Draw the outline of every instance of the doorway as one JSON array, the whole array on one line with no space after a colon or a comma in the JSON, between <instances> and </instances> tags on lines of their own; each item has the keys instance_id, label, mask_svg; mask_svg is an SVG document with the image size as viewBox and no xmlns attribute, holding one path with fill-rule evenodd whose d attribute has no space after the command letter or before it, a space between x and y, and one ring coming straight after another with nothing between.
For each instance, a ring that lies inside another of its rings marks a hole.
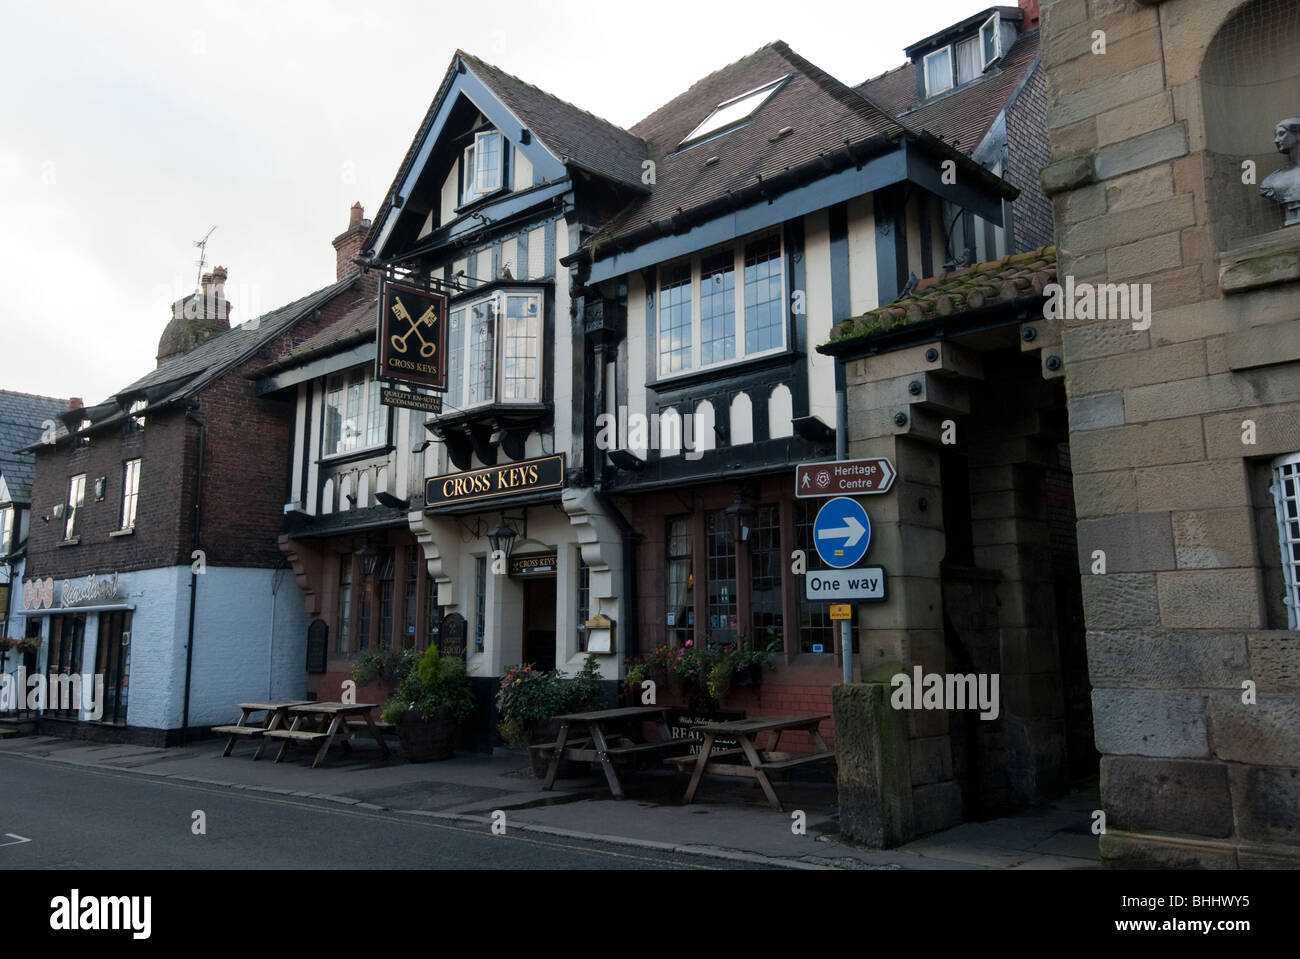
<instances>
[{"instance_id":1,"label":"doorway","mask_svg":"<svg viewBox=\"0 0 1300 959\"><path fill-rule=\"evenodd\" d=\"M96 673L104 677L104 690L103 711L99 721L119 725L125 724L129 689L131 619L132 611L101 612L99 635L96 654Z\"/></svg>"},{"instance_id":2,"label":"doorway","mask_svg":"<svg viewBox=\"0 0 1300 959\"><path fill-rule=\"evenodd\" d=\"M557 580L553 577L540 577L524 580L523 661L537 669L549 671L556 667L556 616Z\"/></svg>"}]
</instances>

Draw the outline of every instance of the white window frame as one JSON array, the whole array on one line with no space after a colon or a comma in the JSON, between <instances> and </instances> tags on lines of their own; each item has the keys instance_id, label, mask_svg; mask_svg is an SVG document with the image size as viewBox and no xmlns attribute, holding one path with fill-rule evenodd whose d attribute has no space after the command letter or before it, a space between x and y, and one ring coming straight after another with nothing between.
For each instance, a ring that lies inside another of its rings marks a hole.
<instances>
[{"instance_id":1,"label":"white window frame","mask_svg":"<svg viewBox=\"0 0 1300 959\"><path fill-rule=\"evenodd\" d=\"M680 258L661 265L656 282L655 337L647 347L654 351L657 381L662 382L704 371L723 368L757 358L787 351L789 347L788 289L787 284L784 237L781 231L769 231L743 237L724 245L697 252L689 257L691 272L691 366L676 371L664 372L659 347L659 333L662 316L663 281L671 268L680 265L685 258ZM745 247L772 238L778 240L781 290L781 342L776 346L750 353L746 352L745 305ZM702 262L730 249L734 255L733 278L735 317L733 332L736 343L736 351L733 357L701 365L702 341Z\"/></svg>"},{"instance_id":2,"label":"white window frame","mask_svg":"<svg viewBox=\"0 0 1300 959\"><path fill-rule=\"evenodd\" d=\"M748 121L771 97L790 75L787 74L719 103L702 122L697 125L680 143L679 147L703 140L729 130ZM737 105L753 97L753 104L744 114L738 114L721 122L715 122L715 118Z\"/></svg>"},{"instance_id":3,"label":"white window frame","mask_svg":"<svg viewBox=\"0 0 1300 959\"><path fill-rule=\"evenodd\" d=\"M924 56L922 64L922 78L927 98L937 95L951 89L955 86L955 68L954 57L951 47L947 45ZM938 89L930 89L930 73L928 65L931 59L941 56L948 56L948 84Z\"/></svg>"},{"instance_id":4,"label":"white window frame","mask_svg":"<svg viewBox=\"0 0 1300 959\"><path fill-rule=\"evenodd\" d=\"M86 473L72 475L69 479L68 495L65 507L66 514L65 518L64 542L74 540L77 536L76 522L78 512L85 504Z\"/></svg>"},{"instance_id":5,"label":"white window frame","mask_svg":"<svg viewBox=\"0 0 1300 959\"><path fill-rule=\"evenodd\" d=\"M12 503L6 503L0 507L0 556L9 555L13 550L14 533L17 525L17 510Z\"/></svg>"},{"instance_id":6,"label":"white window frame","mask_svg":"<svg viewBox=\"0 0 1300 959\"><path fill-rule=\"evenodd\" d=\"M483 131L475 134L473 144L466 146L462 155L462 183L461 202L462 206L501 190L503 184L504 164L504 155L507 142L499 130L492 129ZM483 184L478 159L482 156L481 143L488 138L496 138L498 143L497 158L492 179Z\"/></svg>"},{"instance_id":7,"label":"white window frame","mask_svg":"<svg viewBox=\"0 0 1300 959\"><path fill-rule=\"evenodd\" d=\"M120 530L134 530L138 507L140 475L142 463L142 458L135 458L123 462L123 487Z\"/></svg>"},{"instance_id":8,"label":"white window frame","mask_svg":"<svg viewBox=\"0 0 1300 959\"><path fill-rule=\"evenodd\" d=\"M982 39L977 35L957 41L952 45L953 57L953 64L956 86L960 86L979 78L988 64L981 64L982 52ZM963 80L962 75L962 63L961 48L968 45L973 46L975 53L973 65L975 70L973 75Z\"/></svg>"},{"instance_id":9,"label":"white window frame","mask_svg":"<svg viewBox=\"0 0 1300 959\"><path fill-rule=\"evenodd\" d=\"M489 294L457 301L448 306L449 317L462 312L465 326L460 332L461 340L458 345L449 338L448 345L449 360L459 344L460 396L445 395L447 414L492 405L530 405L541 403L546 364L545 311L546 307L545 290L534 287L512 288L498 289ZM538 332L534 395L530 397L506 399L503 395L502 380L505 368L505 338L503 334L510 299L529 299L536 299ZM493 372L490 395L470 403L468 397L470 382L472 309L490 301L493 305Z\"/></svg>"},{"instance_id":10,"label":"white window frame","mask_svg":"<svg viewBox=\"0 0 1300 959\"><path fill-rule=\"evenodd\" d=\"M981 25L979 33L980 47L981 69L986 71L990 65L1002 56L1001 43L1000 16L995 12ZM985 57L985 32L991 24L993 28L993 37L994 55L990 58Z\"/></svg>"},{"instance_id":11,"label":"white window frame","mask_svg":"<svg viewBox=\"0 0 1300 959\"><path fill-rule=\"evenodd\" d=\"M1289 629L1300 629L1300 561L1294 556L1300 544L1300 531L1292 532L1298 527L1295 517L1300 514L1300 452L1279 456L1272 461L1273 478L1270 488L1274 499L1283 574L1286 592L1283 601L1287 608Z\"/></svg>"},{"instance_id":12,"label":"white window frame","mask_svg":"<svg viewBox=\"0 0 1300 959\"><path fill-rule=\"evenodd\" d=\"M378 401L371 403L372 391L377 395L379 387L374 377L372 365L363 364L328 374L324 379L321 398L321 461L325 461L358 455L369 450L384 449L388 444L390 420L388 408ZM356 435L356 442L340 450L329 451L329 401L332 380L342 377L343 385L342 391L344 406L340 418L339 442L343 442L348 435ZM350 433L346 415L346 397L352 375L359 370L362 375L362 400L357 423L352 424ZM368 435L372 432L370 418L372 408L382 419L382 424L378 429L379 436L376 442L368 442Z\"/></svg>"}]
</instances>

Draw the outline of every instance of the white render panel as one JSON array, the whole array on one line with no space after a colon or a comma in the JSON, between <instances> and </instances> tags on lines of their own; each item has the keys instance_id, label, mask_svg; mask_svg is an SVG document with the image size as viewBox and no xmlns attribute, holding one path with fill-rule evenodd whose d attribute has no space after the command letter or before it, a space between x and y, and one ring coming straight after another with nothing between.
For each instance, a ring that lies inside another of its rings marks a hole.
<instances>
[{"instance_id":1,"label":"white render panel","mask_svg":"<svg viewBox=\"0 0 1300 959\"><path fill-rule=\"evenodd\" d=\"M646 379L646 351L648 347L645 330L646 318L646 293L643 275L639 270L628 276L627 341L628 385L628 417L647 415Z\"/></svg>"},{"instance_id":2,"label":"white render panel","mask_svg":"<svg viewBox=\"0 0 1300 959\"><path fill-rule=\"evenodd\" d=\"M793 399L791 391L786 384L778 384L772 391L768 399L769 437L773 439L793 436Z\"/></svg>"},{"instance_id":3,"label":"white render panel","mask_svg":"<svg viewBox=\"0 0 1300 959\"><path fill-rule=\"evenodd\" d=\"M458 198L458 178L459 158L452 165L448 176L441 189L440 224L447 224L456 218L455 210Z\"/></svg>"},{"instance_id":4,"label":"white render panel","mask_svg":"<svg viewBox=\"0 0 1300 959\"><path fill-rule=\"evenodd\" d=\"M503 276L507 268L511 276L517 279L520 275L520 265L518 261L518 243L516 238L512 237L504 241L501 246L500 262Z\"/></svg>"},{"instance_id":5,"label":"white render panel","mask_svg":"<svg viewBox=\"0 0 1300 959\"><path fill-rule=\"evenodd\" d=\"M306 424L308 411L307 386L301 383L297 391L292 468L290 479L290 489L289 500L299 506L300 484L306 458Z\"/></svg>"},{"instance_id":6,"label":"white render panel","mask_svg":"<svg viewBox=\"0 0 1300 959\"><path fill-rule=\"evenodd\" d=\"M850 301L850 315L856 316L876 307L878 303L877 269L875 259L875 229L872 196L856 197L847 203ZM809 339L810 344L818 344L825 341ZM809 285L814 289L819 289L809 278ZM829 271L825 288L829 293Z\"/></svg>"},{"instance_id":7,"label":"white render panel","mask_svg":"<svg viewBox=\"0 0 1300 959\"><path fill-rule=\"evenodd\" d=\"M812 346L827 342L832 324L830 250L827 211L821 210L805 216L805 253L808 294L806 299L807 319L809 411L833 428L837 425L835 393L834 358L819 354ZM852 296L853 232L850 228L850 296ZM872 254L872 273L874 277L874 248Z\"/></svg>"},{"instance_id":8,"label":"white render panel","mask_svg":"<svg viewBox=\"0 0 1300 959\"><path fill-rule=\"evenodd\" d=\"M753 443L753 404L747 392L739 392L732 400L729 411L729 424L730 446Z\"/></svg>"},{"instance_id":9,"label":"white render panel","mask_svg":"<svg viewBox=\"0 0 1300 959\"><path fill-rule=\"evenodd\" d=\"M534 169L529 159L518 149L514 147L513 152L514 169L512 190L517 191L529 189L533 185Z\"/></svg>"},{"instance_id":10,"label":"white render panel","mask_svg":"<svg viewBox=\"0 0 1300 959\"><path fill-rule=\"evenodd\" d=\"M538 279L544 277L546 272L545 245L545 227L538 227L528 233L528 266L527 279ZM560 228L561 220L556 226L558 232Z\"/></svg>"},{"instance_id":11,"label":"white render panel","mask_svg":"<svg viewBox=\"0 0 1300 959\"><path fill-rule=\"evenodd\" d=\"M318 515L328 511L322 507L318 493L319 475L319 463L322 438L322 430L321 423L315 419L310 425L308 441L309 454L307 461L307 500L303 507L309 515ZM306 390L312 411L323 411L324 405L323 393L324 385L320 379L307 384L300 385L300 398Z\"/></svg>"}]
</instances>

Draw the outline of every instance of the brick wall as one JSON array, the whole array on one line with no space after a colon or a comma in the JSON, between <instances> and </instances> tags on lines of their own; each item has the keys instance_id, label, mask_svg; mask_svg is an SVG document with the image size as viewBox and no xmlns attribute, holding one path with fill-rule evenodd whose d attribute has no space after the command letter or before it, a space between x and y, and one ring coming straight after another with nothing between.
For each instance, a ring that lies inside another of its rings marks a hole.
<instances>
[{"instance_id":1,"label":"brick wall","mask_svg":"<svg viewBox=\"0 0 1300 959\"><path fill-rule=\"evenodd\" d=\"M1046 83L1044 71L1040 63L1033 71L1007 112L1006 125L1008 152L1004 170L1005 178L1022 192L1013 203L1013 235L1009 252L1015 253L1038 249L1052 243L1052 208L1039 183L1038 172L1050 159L1049 146L1043 134L1046 112Z\"/></svg>"}]
</instances>

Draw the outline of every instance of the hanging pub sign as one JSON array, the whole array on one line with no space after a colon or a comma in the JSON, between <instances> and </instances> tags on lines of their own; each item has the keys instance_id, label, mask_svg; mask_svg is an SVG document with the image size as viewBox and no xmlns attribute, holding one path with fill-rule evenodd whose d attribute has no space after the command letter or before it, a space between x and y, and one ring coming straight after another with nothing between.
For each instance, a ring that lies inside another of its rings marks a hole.
<instances>
[{"instance_id":1,"label":"hanging pub sign","mask_svg":"<svg viewBox=\"0 0 1300 959\"><path fill-rule=\"evenodd\" d=\"M378 323L378 346L376 352L376 379L445 392L447 387L445 363L447 335L446 324L446 297L441 294L400 283L385 282L381 296Z\"/></svg>"},{"instance_id":2,"label":"hanging pub sign","mask_svg":"<svg viewBox=\"0 0 1300 959\"><path fill-rule=\"evenodd\" d=\"M468 502L473 502L513 495L563 488L565 481L565 462L564 453L530 460L523 460L506 465L429 478L426 481L426 510Z\"/></svg>"}]
</instances>

